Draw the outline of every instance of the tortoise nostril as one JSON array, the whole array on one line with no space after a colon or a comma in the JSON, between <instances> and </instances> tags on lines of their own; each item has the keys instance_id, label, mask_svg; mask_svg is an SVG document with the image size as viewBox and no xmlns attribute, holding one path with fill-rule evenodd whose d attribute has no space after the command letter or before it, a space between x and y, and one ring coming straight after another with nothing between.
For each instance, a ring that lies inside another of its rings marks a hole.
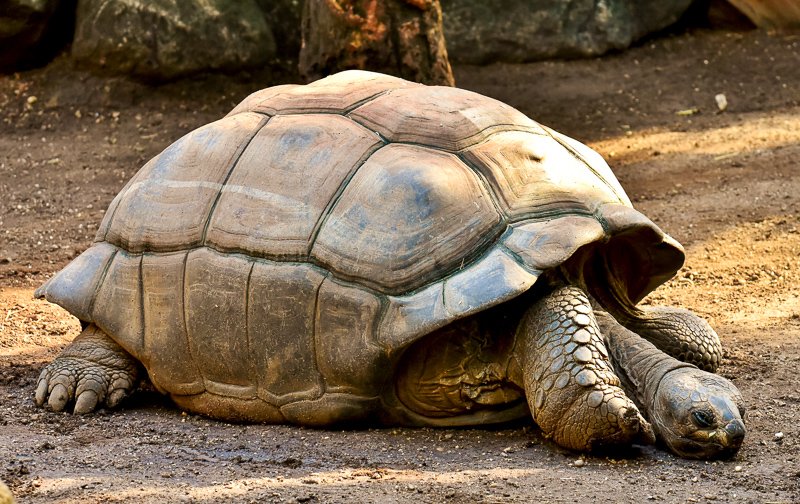
<instances>
[{"instance_id":1,"label":"tortoise nostril","mask_svg":"<svg viewBox=\"0 0 800 504\"><path fill-rule=\"evenodd\" d=\"M740 420L736 419L728 423L724 428L727 434L728 438L731 442L736 442L740 443L745 436L745 429L744 425Z\"/></svg>"}]
</instances>

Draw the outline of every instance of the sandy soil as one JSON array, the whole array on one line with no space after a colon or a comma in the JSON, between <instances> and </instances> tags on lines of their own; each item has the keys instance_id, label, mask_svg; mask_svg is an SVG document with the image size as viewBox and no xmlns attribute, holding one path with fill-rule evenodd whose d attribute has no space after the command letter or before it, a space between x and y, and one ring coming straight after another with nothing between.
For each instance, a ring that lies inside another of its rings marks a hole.
<instances>
[{"instance_id":1,"label":"sandy soil","mask_svg":"<svg viewBox=\"0 0 800 504\"><path fill-rule=\"evenodd\" d=\"M531 424L496 430L379 429L341 432L288 427L231 425L181 413L153 392L141 392L116 411L81 418L35 409L31 398L39 369L78 333L77 321L55 306L31 299L32 290L87 246L108 202L140 165L182 134L220 116L251 90L292 78L266 74L241 78L203 77L154 89L122 79L93 77L60 60L44 69L0 78L0 476L24 502L486 502L800 502L800 486L800 240L800 37L757 33L692 32L653 40L627 52L595 60L455 68L458 84L508 102L537 120L588 143L608 159L637 206L688 248L686 268L646 301L690 307L712 320L727 348L721 372L740 387L748 405L748 436L740 453L730 462L683 461L651 446L612 456L579 456L559 449L543 439ZM723 92L728 109L719 113L714 97Z\"/></svg>"}]
</instances>

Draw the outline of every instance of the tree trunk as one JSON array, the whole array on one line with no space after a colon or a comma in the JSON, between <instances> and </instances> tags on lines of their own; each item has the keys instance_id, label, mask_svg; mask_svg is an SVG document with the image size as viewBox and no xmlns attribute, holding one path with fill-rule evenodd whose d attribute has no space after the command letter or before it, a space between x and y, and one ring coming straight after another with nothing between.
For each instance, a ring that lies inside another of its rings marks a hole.
<instances>
[{"instance_id":1,"label":"tree trunk","mask_svg":"<svg viewBox=\"0 0 800 504\"><path fill-rule=\"evenodd\" d=\"M361 69L383 72L414 81L428 84L455 85L446 50L442 25L442 15L439 0L306 0L303 14L302 31L303 38L299 62L300 74L308 80L314 80L339 71L349 69Z\"/></svg>"}]
</instances>

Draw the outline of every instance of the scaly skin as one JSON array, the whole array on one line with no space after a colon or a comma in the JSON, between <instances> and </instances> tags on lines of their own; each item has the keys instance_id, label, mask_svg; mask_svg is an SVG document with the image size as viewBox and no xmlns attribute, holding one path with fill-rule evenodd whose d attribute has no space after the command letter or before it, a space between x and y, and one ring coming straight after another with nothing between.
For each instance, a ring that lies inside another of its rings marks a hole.
<instances>
[{"instance_id":1,"label":"scaly skin","mask_svg":"<svg viewBox=\"0 0 800 504\"><path fill-rule=\"evenodd\" d=\"M652 343L656 348L681 361L689 363L709 372L715 372L721 363L722 349L719 337L706 321L688 310L668 307L654 307L642 310L639 317L623 317L615 316L624 326Z\"/></svg>"},{"instance_id":2,"label":"scaly skin","mask_svg":"<svg viewBox=\"0 0 800 504\"><path fill-rule=\"evenodd\" d=\"M629 445L634 442L652 443L654 439L651 427L640 414L636 406L624 393L608 359L608 354L587 297L583 291L575 287L561 287L543 298L527 311L520 325L516 359L522 364L524 385L529 406L535 421L546 435L560 445L573 450L586 451L609 445Z\"/></svg>"},{"instance_id":3,"label":"scaly skin","mask_svg":"<svg viewBox=\"0 0 800 504\"><path fill-rule=\"evenodd\" d=\"M129 395L138 382L139 370L138 362L100 329L90 324L60 355L43 369L39 378L35 398L38 406L43 406L46 400L53 411L61 411L74 401L74 413L82 414L94 411L101 403L108 407L115 407L125 396Z\"/></svg>"}]
</instances>

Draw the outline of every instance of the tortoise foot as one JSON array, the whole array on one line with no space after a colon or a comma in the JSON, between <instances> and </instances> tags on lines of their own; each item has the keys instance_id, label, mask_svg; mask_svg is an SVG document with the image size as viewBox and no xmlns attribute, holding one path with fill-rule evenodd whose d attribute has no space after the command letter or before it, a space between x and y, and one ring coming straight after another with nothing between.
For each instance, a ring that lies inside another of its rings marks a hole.
<instances>
[{"instance_id":1,"label":"tortoise foot","mask_svg":"<svg viewBox=\"0 0 800 504\"><path fill-rule=\"evenodd\" d=\"M636 406L620 387L619 378L614 374L604 342L587 297L580 289L573 287L561 287L542 299L527 312L522 322L522 329L526 339L524 355L520 357L527 399L535 421L546 435L560 445L573 450L588 451L605 446L615 446L654 442L653 430Z\"/></svg>"},{"instance_id":2,"label":"tortoise foot","mask_svg":"<svg viewBox=\"0 0 800 504\"><path fill-rule=\"evenodd\" d=\"M73 413L82 414L92 412L102 405L111 408L119 404L122 399L131 393L138 380L138 362L100 329L90 324L57 358L43 369L40 375L35 395L36 404L41 407L46 403L55 411L62 411L73 405Z\"/></svg>"}]
</instances>

